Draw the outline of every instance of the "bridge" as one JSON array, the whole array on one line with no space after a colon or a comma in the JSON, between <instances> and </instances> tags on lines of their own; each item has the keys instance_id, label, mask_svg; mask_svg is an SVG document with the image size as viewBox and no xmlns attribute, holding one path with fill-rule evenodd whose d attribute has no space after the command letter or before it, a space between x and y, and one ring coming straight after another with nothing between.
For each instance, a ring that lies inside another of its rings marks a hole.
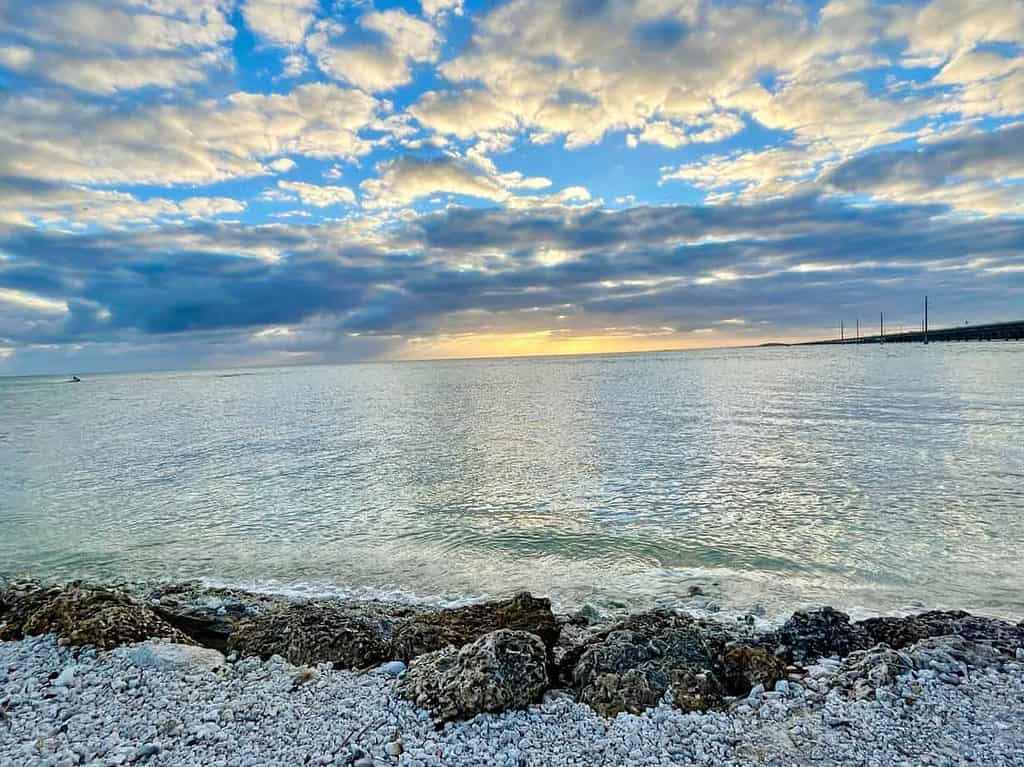
<instances>
[{"instance_id":1,"label":"bridge","mask_svg":"<svg viewBox=\"0 0 1024 767\"><path fill-rule=\"evenodd\" d=\"M1024 319L1019 321L950 327L907 332L879 334L857 338L845 338L808 342L800 345L816 345L874 343L922 343L926 342L1024 340Z\"/></svg>"}]
</instances>

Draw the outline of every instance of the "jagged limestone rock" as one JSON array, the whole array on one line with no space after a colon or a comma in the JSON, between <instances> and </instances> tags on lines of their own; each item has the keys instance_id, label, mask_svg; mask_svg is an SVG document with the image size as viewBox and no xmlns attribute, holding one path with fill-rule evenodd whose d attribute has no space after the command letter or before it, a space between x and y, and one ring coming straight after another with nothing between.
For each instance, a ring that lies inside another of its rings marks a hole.
<instances>
[{"instance_id":1,"label":"jagged limestone rock","mask_svg":"<svg viewBox=\"0 0 1024 767\"><path fill-rule=\"evenodd\" d=\"M450 647L423 655L416 659L398 683L399 693L416 704L429 710L438 722L470 718L481 713L493 713L522 708L539 700L548 685L547 662L547 649L539 637L528 632L503 629L485 635L460 649Z\"/></svg>"}]
</instances>

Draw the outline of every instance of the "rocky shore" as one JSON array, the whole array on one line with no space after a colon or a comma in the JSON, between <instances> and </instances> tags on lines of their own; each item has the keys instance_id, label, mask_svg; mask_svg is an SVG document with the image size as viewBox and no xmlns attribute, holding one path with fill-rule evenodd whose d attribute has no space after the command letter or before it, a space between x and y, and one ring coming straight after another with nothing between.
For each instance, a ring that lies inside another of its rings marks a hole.
<instances>
[{"instance_id":1,"label":"rocky shore","mask_svg":"<svg viewBox=\"0 0 1024 767\"><path fill-rule=\"evenodd\" d=\"M662 609L610 619L554 614L548 600L521 593L508 599L445 609L377 601L301 600L187 583L146 590L123 586L0 581L0 765L204 764L229 766L273 764L403 765L946 764L1024 765L1024 625L954 611L854 621L831 607L797 612L774 630L757 632L749 621L720 622Z\"/></svg>"}]
</instances>

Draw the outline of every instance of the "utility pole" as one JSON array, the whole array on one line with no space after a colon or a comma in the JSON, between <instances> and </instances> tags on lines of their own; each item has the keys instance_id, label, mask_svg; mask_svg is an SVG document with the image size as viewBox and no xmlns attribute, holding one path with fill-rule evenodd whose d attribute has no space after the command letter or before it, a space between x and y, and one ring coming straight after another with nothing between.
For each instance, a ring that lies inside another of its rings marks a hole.
<instances>
[{"instance_id":1,"label":"utility pole","mask_svg":"<svg viewBox=\"0 0 1024 767\"><path fill-rule=\"evenodd\" d=\"M928 344L928 297L926 294L924 301L924 344Z\"/></svg>"},{"instance_id":2,"label":"utility pole","mask_svg":"<svg viewBox=\"0 0 1024 767\"><path fill-rule=\"evenodd\" d=\"M859 344L860 339L859 322L859 318L857 318L856 321L856 335L857 341Z\"/></svg>"},{"instance_id":3,"label":"utility pole","mask_svg":"<svg viewBox=\"0 0 1024 767\"><path fill-rule=\"evenodd\" d=\"M884 342L884 313L880 313L880 342Z\"/></svg>"}]
</instances>

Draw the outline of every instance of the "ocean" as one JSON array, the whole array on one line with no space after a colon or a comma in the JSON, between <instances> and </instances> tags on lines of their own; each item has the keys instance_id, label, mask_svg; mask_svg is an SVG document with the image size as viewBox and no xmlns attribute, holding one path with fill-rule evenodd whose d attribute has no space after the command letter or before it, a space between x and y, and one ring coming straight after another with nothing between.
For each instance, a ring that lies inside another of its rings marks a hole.
<instances>
[{"instance_id":1,"label":"ocean","mask_svg":"<svg viewBox=\"0 0 1024 767\"><path fill-rule=\"evenodd\" d=\"M214 583L299 593L371 595L449 603L525 589L551 597L559 607L639 608L660 604L774 617L806 605L831 604L859 614L949 606L1014 618L1024 617L1024 344L979 343L837 347L803 347L97 375L69 385L64 377L0 378L0 574L150 582L198 578Z\"/></svg>"}]
</instances>

